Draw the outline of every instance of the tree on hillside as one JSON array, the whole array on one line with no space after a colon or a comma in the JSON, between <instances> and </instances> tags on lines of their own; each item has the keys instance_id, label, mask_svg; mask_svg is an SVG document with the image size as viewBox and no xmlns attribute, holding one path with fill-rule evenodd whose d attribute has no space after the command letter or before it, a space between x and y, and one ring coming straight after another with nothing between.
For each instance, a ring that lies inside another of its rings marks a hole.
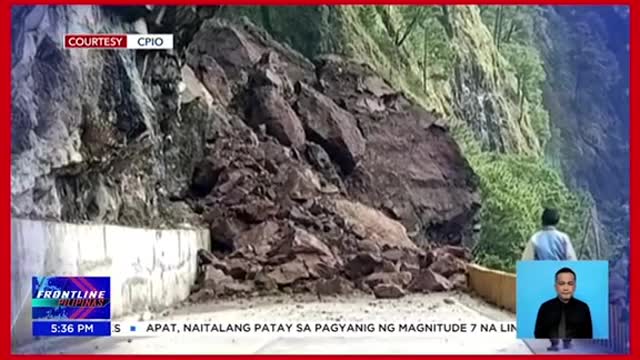
<instances>
[{"instance_id":1,"label":"tree on hillside","mask_svg":"<svg viewBox=\"0 0 640 360\"><path fill-rule=\"evenodd\" d=\"M451 22L451 12L454 8L447 6L439 6L441 14L436 17L444 29L449 39L453 39L454 35L454 29Z\"/></svg>"},{"instance_id":2,"label":"tree on hillside","mask_svg":"<svg viewBox=\"0 0 640 360\"><path fill-rule=\"evenodd\" d=\"M417 55L415 59L421 71L423 91L426 91L428 78L446 78L448 66L452 60L452 53L450 41L454 35L450 17L452 11L446 6L378 6L374 9L381 20L388 35L389 42L402 54L402 58L406 60L412 57L411 54ZM429 68L438 69L438 73L429 75ZM368 15L363 11L360 16Z\"/></svg>"},{"instance_id":3,"label":"tree on hillside","mask_svg":"<svg viewBox=\"0 0 640 360\"><path fill-rule=\"evenodd\" d=\"M441 79L446 78L450 71L449 68L453 61L454 54L446 31L442 26L441 20L435 17L429 17L420 23L421 43L415 42L415 47L423 49L419 63L422 73L423 92L427 90L428 77ZM429 68L438 69L438 74L428 74Z\"/></svg>"},{"instance_id":4,"label":"tree on hillside","mask_svg":"<svg viewBox=\"0 0 640 360\"><path fill-rule=\"evenodd\" d=\"M401 6L396 8L399 15L399 23L393 24L387 8L377 8L393 44L400 51L406 51L404 45L411 43L410 48L422 50L417 62L421 70L423 91L426 91L429 68L440 68L441 75L431 74L439 78L445 76L447 65L451 62L452 54L450 46L450 40L454 35L450 17L452 12L447 6Z\"/></svg>"},{"instance_id":5,"label":"tree on hillside","mask_svg":"<svg viewBox=\"0 0 640 360\"><path fill-rule=\"evenodd\" d=\"M505 28L505 30L501 40L505 44L513 42L528 43L532 40L534 31L534 21L536 21L538 8L535 6L509 6L507 14L508 24Z\"/></svg>"},{"instance_id":6,"label":"tree on hillside","mask_svg":"<svg viewBox=\"0 0 640 360\"><path fill-rule=\"evenodd\" d=\"M532 101L532 97L544 81L546 77L542 62L536 50L531 47L518 44L508 44L508 49L505 50L509 62L514 70L517 82L517 92L520 115L521 120L524 113L524 106L525 100Z\"/></svg>"},{"instance_id":7,"label":"tree on hillside","mask_svg":"<svg viewBox=\"0 0 640 360\"><path fill-rule=\"evenodd\" d=\"M537 15L538 7L534 6L510 6L501 5L497 6L480 6L480 13L485 25L491 29L492 35L496 46L500 49L506 44L513 42L529 43L533 34L533 24Z\"/></svg>"},{"instance_id":8,"label":"tree on hillside","mask_svg":"<svg viewBox=\"0 0 640 360\"><path fill-rule=\"evenodd\" d=\"M505 6L501 5L496 7L496 14L494 19L493 32L493 37L497 47L500 48L500 40L502 36L502 28L504 21L504 16Z\"/></svg>"},{"instance_id":9,"label":"tree on hillside","mask_svg":"<svg viewBox=\"0 0 640 360\"><path fill-rule=\"evenodd\" d=\"M396 33L394 39L394 43L397 47L401 47L402 45L413 31L413 30L417 28L421 21L423 21L428 12L429 7L425 6L411 6L409 7L405 7L401 12L403 19L405 23Z\"/></svg>"},{"instance_id":10,"label":"tree on hillside","mask_svg":"<svg viewBox=\"0 0 640 360\"><path fill-rule=\"evenodd\" d=\"M391 39L395 39L397 31L395 26L391 18L391 5L386 6L376 6L375 8L377 11L387 32Z\"/></svg>"},{"instance_id":11,"label":"tree on hillside","mask_svg":"<svg viewBox=\"0 0 640 360\"><path fill-rule=\"evenodd\" d=\"M444 16L448 16L448 11L445 6L401 6L397 8L400 15L400 23L395 26L389 26L387 27L393 30L389 32L395 46L400 47L404 44L417 29L422 28L425 21L434 18L439 18ZM391 22L389 18L387 22Z\"/></svg>"},{"instance_id":12,"label":"tree on hillside","mask_svg":"<svg viewBox=\"0 0 640 360\"><path fill-rule=\"evenodd\" d=\"M398 9L400 23L394 24L389 12L391 8L385 7L378 7L378 12L392 40L396 47L400 48L411 36L415 34L416 30L425 28L425 22L435 19L440 23L449 39L453 37L453 29L450 18L451 14L448 6L399 6Z\"/></svg>"}]
</instances>

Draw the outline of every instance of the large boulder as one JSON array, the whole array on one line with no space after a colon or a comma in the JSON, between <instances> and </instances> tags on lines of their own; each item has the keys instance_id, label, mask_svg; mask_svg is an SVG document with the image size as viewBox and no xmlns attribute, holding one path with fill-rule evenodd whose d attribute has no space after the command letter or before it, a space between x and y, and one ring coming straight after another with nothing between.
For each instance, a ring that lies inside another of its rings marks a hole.
<instances>
[{"instance_id":1,"label":"large boulder","mask_svg":"<svg viewBox=\"0 0 640 360\"><path fill-rule=\"evenodd\" d=\"M270 279L274 282L279 285L290 285L300 279L304 279L309 277L309 274L303 261L299 260L294 260L278 266L273 270L267 273L266 277Z\"/></svg>"},{"instance_id":2,"label":"large boulder","mask_svg":"<svg viewBox=\"0 0 640 360\"><path fill-rule=\"evenodd\" d=\"M345 269L345 273L350 280L355 280L373 273L380 269L382 265L382 260L381 258L370 253L360 253L351 257L346 261L344 269Z\"/></svg>"},{"instance_id":3,"label":"large boulder","mask_svg":"<svg viewBox=\"0 0 640 360\"><path fill-rule=\"evenodd\" d=\"M446 245L437 250L441 252L450 254L455 257L462 260L467 261L471 261L472 259L472 255L470 249L466 247Z\"/></svg>"},{"instance_id":4,"label":"large boulder","mask_svg":"<svg viewBox=\"0 0 640 360\"><path fill-rule=\"evenodd\" d=\"M353 287L352 283L345 279L341 277L336 277L329 279L321 279L316 282L315 287L315 291L318 295L322 296L326 296L345 295L353 291Z\"/></svg>"},{"instance_id":5,"label":"large boulder","mask_svg":"<svg viewBox=\"0 0 640 360\"><path fill-rule=\"evenodd\" d=\"M366 149L359 165L347 181L349 192L362 202L385 211L390 216L400 221L410 233L416 233L416 240L424 244L430 241L449 244L473 243L474 216L479 208L478 180L453 138L440 120L384 83L368 66L336 57L328 57L318 60L318 75L324 89L324 94L340 104L356 118L366 142ZM368 106L362 106L364 100L378 104L375 112Z\"/></svg>"},{"instance_id":6,"label":"large boulder","mask_svg":"<svg viewBox=\"0 0 640 360\"><path fill-rule=\"evenodd\" d=\"M383 283L378 285L373 288L374 295L378 298L383 299L396 299L405 296L405 293L400 286L393 284Z\"/></svg>"},{"instance_id":7,"label":"large boulder","mask_svg":"<svg viewBox=\"0 0 640 360\"><path fill-rule=\"evenodd\" d=\"M262 124L266 124L266 132L277 139L282 145L300 148L305 142L305 131L299 118L290 106L278 92L277 88L270 86L264 86L253 90L253 96L250 105L250 125L257 127Z\"/></svg>"},{"instance_id":8,"label":"large boulder","mask_svg":"<svg viewBox=\"0 0 640 360\"><path fill-rule=\"evenodd\" d=\"M290 237L288 244L290 251L297 254L304 253L320 255L332 258L334 255L326 244L325 244L315 236L303 229L295 228Z\"/></svg>"},{"instance_id":9,"label":"large boulder","mask_svg":"<svg viewBox=\"0 0 640 360\"><path fill-rule=\"evenodd\" d=\"M246 84L254 67L267 52L274 52L278 54L279 59L287 64L285 68L287 76L293 81L311 81L314 77L313 64L295 51L274 41L263 31L246 21L242 25L233 24L218 18L212 18L205 21L190 41L187 50L187 56L198 57L207 55L214 59L222 68L230 82L235 84L236 89L239 85Z\"/></svg>"},{"instance_id":10,"label":"large boulder","mask_svg":"<svg viewBox=\"0 0 640 360\"><path fill-rule=\"evenodd\" d=\"M296 200L307 200L313 198L320 192L321 186L318 176L310 169L291 168L288 174L287 180L283 187L283 190L289 193L291 199Z\"/></svg>"},{"instance_id":11,"label":"large boulder","mask_svg":"<svg viewBox=\"0 0 640 360\"><path fill-rule=\"evenodd\" d=\"M235 251L244 256L250 258L255 256L264 259L272 248L277 238L276 235L280 228L277 222L271 221L267 221L253 227L249 230L239 235L233 242Z\"/></svg>"},{"instance_id":12,"label":"large boulder","mask_svg":"<svg viewBox=\"0 0 640 360\"><path fill-rule=\"evenodd\" d=\"M298 96L295 108L303 123L309 139L321 145L347 175L351 172L365 153L365 140L360 131L356 120L353 115L338 106L329 98L304 83L297 83L297 90Z\"/></svg>"},{"instance_id":13,"label":"large boulder","mask_svg":"<svg viewBox=\"0 0 640 360\"><path fill-rule=\"evenodd\" d=\"M451 254L445 253L437 258L437 260L429 266L429 269L433 270L434 272L443 276L447 278L454 274L459 273L466 273L466 265L463 261L452 256Z\"/></svg>"},{"instance_id":14,"label":"large boulder","mask_svg":"<svg viewBox=\"0 0 640 360\"><path fill-rule=\"evenodd\" d=\"M389 247L409 249L417 249L416 245L408 236L405 227L399 222L393 220L386 216L382 212L361 203L339 199L332 202L333 210L348 223L361 225L364 230L365 238L382 248L386 246Z\"/></svg>"},{"instance_id":15,"label":"large boulder","mask_svg":"<svg viewBox=\"0 0 640 360\"><path fill-rule=\"evenodd\" d=\"M409 284L408 289L413 292L420 292L425 293L432 292L447 291L452 289L452 285L450 281L446 278L428 269L422 269L417 275L413 277L412 282Z\"/></svg>"},{"instance_id":16,"label":"large boulder","mask_svg":"<svg viewBox=\"0 0 640 360\"><path fill-rule=\"evenodd\" d=\"M193 69L194 74L202 83L214 100L218 103L224 106L228 105L231 101L232 95L228 80L224 71L220 65L216 62L214 58L208 55L196 56L192 56L187 59L190 68Z\"/></svg>"}]
</instances>

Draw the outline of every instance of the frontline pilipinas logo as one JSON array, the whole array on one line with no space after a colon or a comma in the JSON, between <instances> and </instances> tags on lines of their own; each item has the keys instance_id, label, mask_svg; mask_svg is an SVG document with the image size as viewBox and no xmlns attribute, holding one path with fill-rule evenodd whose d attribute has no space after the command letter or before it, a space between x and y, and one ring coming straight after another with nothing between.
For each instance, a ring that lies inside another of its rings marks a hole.
<instances>
[{"instance_id":1,"label":"frontline pilipinas logo","mask_svg":"<svg viewBox=\"0 0 640 360\"><path fill-rule=\"evenodd\" d=\"M111 315L110 304L110 277L32 277L32 319L63 320L98 319L109 320Z\"/></svg>"}]
</instances>

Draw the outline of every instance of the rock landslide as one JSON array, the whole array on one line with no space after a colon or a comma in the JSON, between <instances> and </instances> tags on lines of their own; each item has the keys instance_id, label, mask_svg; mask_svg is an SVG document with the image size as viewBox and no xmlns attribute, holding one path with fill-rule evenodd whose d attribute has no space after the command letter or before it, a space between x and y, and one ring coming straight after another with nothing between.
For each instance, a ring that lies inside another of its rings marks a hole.
<instances>
[{"instance_id":1,"label":"rock landslide","mask_svg":"<svg viewBox=\"0 0 640 360\"><path fill-rule=\"evenodd\" d=\"M210 297L278 291L312 291L324 296L357 290L369 292L380 298L397 298L408 292L441 291L465 287L465 274L479 199L476 178L442 121L390 87L366 65L331 55L310 61L244 20L234 25L215 18L215 11L198 7L146 8L134 17L153 30L169 26L180 29L175 52L91 52L63 50L57 34L67 26L58 22L72 10L89 24L104 22L105 8L76 9L45 7L42 23L21 29L39 36L23 38L23 47L14 56L12 172L13 216L77 222L104 222L143 226L207 226L211 231L211 251L200 250L200 280L194 288L193 302ZM111 26L128 30L133 19L122 17ZM37 8L24 8L21 17Z\"/></svg>"}]
</instances>

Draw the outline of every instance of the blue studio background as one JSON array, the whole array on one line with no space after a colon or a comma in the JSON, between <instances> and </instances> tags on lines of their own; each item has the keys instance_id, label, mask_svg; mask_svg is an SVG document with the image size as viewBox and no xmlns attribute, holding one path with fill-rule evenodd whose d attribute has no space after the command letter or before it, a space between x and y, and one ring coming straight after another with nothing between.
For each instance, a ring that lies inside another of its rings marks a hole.
<instances>
[{"instance_id":1,"label":"blue studio background","mask_svg":"<svg viewBox=\"0 0 640 360\"><path fill-rule=\"evenodd\" d=\"M574 297L588 304L591 312L594 339L607 339L609 334L608 307L609 298L608 275L608 261L519 261L516 267L517 287L516 302L516 313L517 337L523 339L533 339L536 318L539 307L544 302L557 296L555 289L555 272L564 267L568 267L576 273L576 289Z\"/></svg>"}]
</instances>

